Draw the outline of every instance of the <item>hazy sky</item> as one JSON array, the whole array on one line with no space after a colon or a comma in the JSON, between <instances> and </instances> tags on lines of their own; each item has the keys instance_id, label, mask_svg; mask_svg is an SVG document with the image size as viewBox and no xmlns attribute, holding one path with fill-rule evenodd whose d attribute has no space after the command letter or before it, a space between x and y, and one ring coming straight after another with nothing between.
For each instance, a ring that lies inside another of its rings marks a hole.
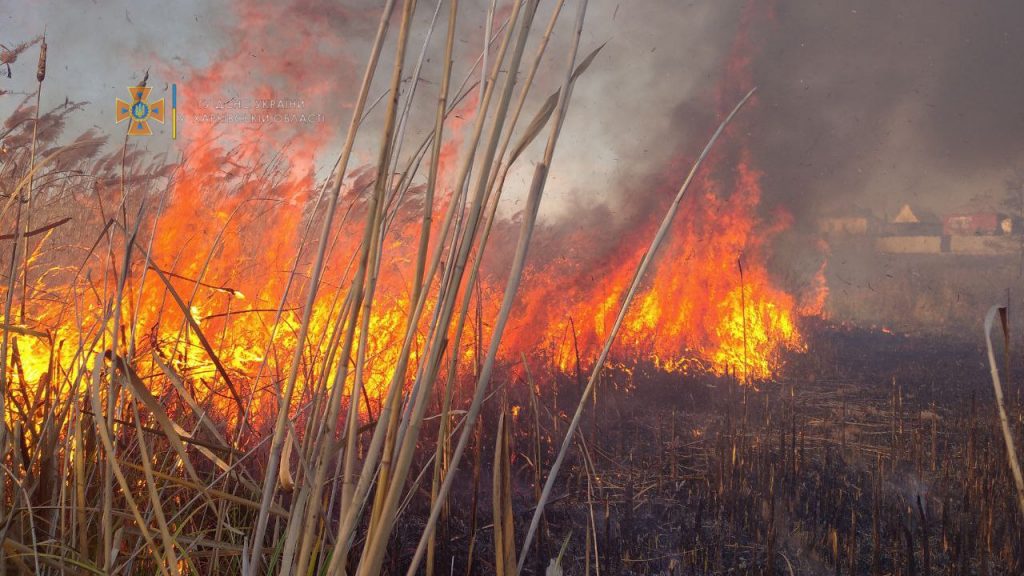
<instances>
[{"instance_id":1,"label":"hazy sky","mask_svg":"<svg viewBox=\"0 0 1024 576\"><path fill-rule=\"evenodd\" d=\"M314 72L319 76L338 74L331 98L307 98L321 104L311 111L326 113L325 129L337 134L348 119L347 105L354 89L350 80L360 73L380 1L339 2L298 0L294 2L100 1L15 2L0 0L0 42L11 47L47 30L50 67L43 95L43 107L61 104L67 98L91 102L88 112L78 115L68 132L94 125L106 130L113 128L113 98L125 96L127 86L139 80L142 70L150 67L155 98L168 82L177 82L181 99L197 97L188 80L234 50L241 42L255 52L250 60L231 64L245 71L222 86L223 94L243 96L272 73L265 65L291 49L289 43L318 30L336 38L337 53L319 53L308 61L300 56L289 67L329 63ZM575 100L550 185L548 208L558 213L558 200L574 190L587 196L608 197L608 183L635 165L662 162L674 151L664 143L677 139L668 121L673 109L699 86L711 88L722 47L730 43L730 29L719 37L718 45L700 45L700 41L730 19L719 2L653 3L600 0L591 2L582 50L587 51L606 41L609 45L575 92ZM456 76L461 79L480 50L485 0L464 1ZM0 81L0 88L18 92L33 91L36 51L34 47L21 56L12 71L14 77ZM555 84L553 71L562 69L562 58L549 58L536 97L540 102ZM240 28L240 12L266 16L265 27L257 31ZM430 19L435 3L423 0L418 6L419 30ZM0 97L0 114L5 116L20 101L16 93ZM570 1L560 21L559 45L576 9ZM163 138L151 138L145 145L156 151L172 146L163 127ZM552 3L544 0L537 18L538 28L549 19ZM526 168L510 177L511 186L525 186L530 170ZM437 76L437 66L429 65L423 76L430 81ZM418 54L421 35L414 39L410 51ZM438 51L443 36L437 33L431 46ZM298 21L310 22L308 30L296 31ZM178 125L187 133L188 119ZM336 155L337 145L324 152ZM435 83L422 87L436 91Z\"/></svg>"},{"instance_id":2,"label":"hazy sky","mask_svg":"<svg viewBox=\"0 0 1024 576\"><path fill-rule=\"evenodd\" d=\"M854 204L889 213L907 200L939 211L956 208L978 195L999 196L1014 166L1024 166L1024 43L1022 2L1006 0L975 2L924 0L831 1L827 2L779 2L755 11L747 54L761 95L745 122L760 167L765 171L765 202L785 205L800 218ZM195 97L195 80L219 62L234 68L221 91L242 97L286 69L319 86L304 95L312 112L324 113L325 123L310 128L331 134L323 157L333 156L375 21L379 1L206 2L195 0L71 0L40 2L0 0L0 43L11 47L47 30L50 68L43 94L43 107L59 106L66 99L91 102L69 134L93 125L113 130L113 101L149 67L155 92L175 81L183 98ZM745 12L742 0L593 0L582 47L585 53L605 41L609 44L579 85L554 170L544 211L556 216L580 200L623 202L621 182L658 172L676 156L695 154L715 117L714 97ZM12 67L12 79L0 78L0 115L5 115L33 88L36 52L33 46ZM480 49L485 1L471 0L460 24L459 79ZM547 95L562 61L549 58L537 92L538 100ZM552 55L557 55L576 6L569 0ZM417 20L422 30L436 3L425 0L418 3ZM159 133L145 144L156 152L178 145ZM425 69L423 90L436 90L436 60ZM529 167L511 176L512 187L525 187ZM543 0L537 25L547 20L552 2ZM417 122L411 130L423 132L427 122ZM418 35L409 50L419 53ZM440 33L431 46L440 47Z\"/></svg>"}]
</instances>

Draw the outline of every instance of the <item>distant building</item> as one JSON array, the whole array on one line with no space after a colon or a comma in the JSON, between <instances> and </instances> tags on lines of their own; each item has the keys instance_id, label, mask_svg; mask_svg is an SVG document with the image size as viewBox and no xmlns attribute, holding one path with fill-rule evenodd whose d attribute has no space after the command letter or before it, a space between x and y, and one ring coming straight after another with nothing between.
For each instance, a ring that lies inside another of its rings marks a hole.
<instances>
[{"instance_id":1,"label":"distant building","mask_svg":"<svg viewBox=\"0 0 1024 576\"><path fill-rule=\"evenodd\" d=\"M819 219L818 224L819 232L826 234L847 235L865 235L871 230L871 223L867 217L861 216L837 216L835 217L827 217Z\"/></svg>"},{"instance_id":2,"label":"distant building","mask_svg":"<svg viewBox=\"0 0 1024 576\"><path fill-rule=\"evenodd\" d=\"M921 219L917 215L912 209L909 204L904 204L898 213L891 221L893 224L907 224L920 223Z\"/></svg>"},{"instance_id":3,"label":"distant building","mask_svg":"<svg viewBox=\"0 0 1024 576\"><path fill-rule=\"evenodd\" d=\"M961 255L1000 255L1019 254L1021 247L1019 240L1007 235L978 235L972 236L965 235L945 237L950 239L950 248L948 252Z\"/></svg>"},{"instance_id":4,"label":"distant building","mask_svg":"<svg viewBox=\"0 0 1024 576\"><path fill-rule=\"evenodd\" d=\"M922 208L904 204L894 216L884 219L875 218L869 210L857 207L849 207L833 215L820 218L817 222L819 233L834 237L846 236L850 242L870 241L876 251L889 254L926 255L995 256L1024 253L1024 219L1012 217L995 211L976 210L970 205L956 212L940 217Z\"/></svg>"},{"instance_id":5,"label":"distant building","mask_svg":"<svg viewBox=\"0 0 1024 576\"><path fill-rule=\"evenodd\" d=\"M984 212L980 213L963 213L947 215L943 223L943 233L952 236L991 236L1012 234L1014 230L1013 219L993 212Z\"/></svg>"},{"instance_id":6,"label":"distant building","mask_svg":"<svg viewBox=\"0 0 1024 576\"><path fill-rule=\"evenodd\" d=\"M943 241L944 237L936 235L932 236L910 236L898 235L896 236L880 236L875 239L875 249L880 252L894 254L938 254L950 251Z\"/></svg>"},{"instance_id":7,"label":"distant building","mask_svg":"<svg viewBox=\"0 0 1024 576\"><path fill-rule=\"evenodd\" d=\"M836 212L829 216L819 218L817 223L819 232L828 235L843 235L858 236L876 233L879 229L878 220L869 210L855 207L849 207L839 212Z\"/></svg>"},{"instance_id":8,"label":"distant building","mask_svg":"<svg viewBox=\"0 0 1024 576\"><path fill-rule=\"evenodd\" d=\"M930 212L919 208L915 210L908 204L904 204L896 215L887 225L886 234L896 236L926 236L942 234L942 223L937 216Z\"/></svg>"}]
</instances>

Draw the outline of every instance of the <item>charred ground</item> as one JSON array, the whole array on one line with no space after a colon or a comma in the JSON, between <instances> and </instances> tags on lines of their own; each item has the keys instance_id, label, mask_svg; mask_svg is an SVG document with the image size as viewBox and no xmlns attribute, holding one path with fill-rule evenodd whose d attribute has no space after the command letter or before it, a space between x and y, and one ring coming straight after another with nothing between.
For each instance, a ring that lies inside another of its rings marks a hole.
<instances>
[{"instance_id":1,"label":"charred ground","mask_svg":"<svg viewBox=\"0 0 1024 576\"><path fill-rule=\"evenodd\" d=\"M797 375L744 387L730 377L665 374L652 367L638 366L606 376L577 435L575 454L545 518L536 561L526 566L532 573L544 574L544 559L556 557L563 542L569 540L562 562L568 573L653 574L1017 574L1024 566L1021 531L980 339L902 335L821 323L813 328L809 352L790 357L787 372ZM571 374L542 389L540 403L531 403L527 382L510 382L503 393L515 416L512 471L518 539L530 514L538 449L542 473L556 452L555 440L565 433L566 415L557 407L576 404L578 385ZM464 470L444 527L444 569L480 574L492 573L491 492L493 430L475 438L484 457ZM390 553L396 569L414 544L422 512L410 512L410 538L397 537ZM1007 390L1014 422L1021 421L1021 387L1013 384ZM501 400L490 403L488 421L497 421Z\"/></svg>"}]
</instances>

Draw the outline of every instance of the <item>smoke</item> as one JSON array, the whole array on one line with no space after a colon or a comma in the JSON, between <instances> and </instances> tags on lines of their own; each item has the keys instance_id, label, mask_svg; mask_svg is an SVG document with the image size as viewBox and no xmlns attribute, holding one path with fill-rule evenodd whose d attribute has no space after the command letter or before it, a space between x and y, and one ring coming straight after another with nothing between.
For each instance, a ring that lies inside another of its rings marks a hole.
<instances>
[{"instance_id":1,"label":"smoke","mask_svg":"<svg viewBox=\"0 0 1024 576\"><path fill-rule=\"evenodd\" d=\"M664 169L682 150L692 155L722 111L720 100L739 96L716 94L740 35L746 33L744 51L759 92L757 108L744 112L743 123L758 164L764 169L764 203L767 211L781 205L794 214L796 226L811 229L818 215L860 206L883 216L907 202L940 212L958 208L980 195L1000 196L1007 175L1024 157L1024 82L1019 56L1024 52L1024 37L1014 28L1024 17L1024 4L1010 0L984 3L912 1L833 2L806 4L736 1L707 3L651 2L597 4L588 23L591 37L609 39L609 46L578 86L576 116L595 118L594 126L572 125L583 133L578 144L597 160L585 168L570 160L574 173L595 172L609 189L609 176L621 183ZM575 188L581 195L596 196L585 173ZM636 195L618 199L615 189L605 195L613 205L636 202ZM614 172L599 164L614 163Z\"/></svg>"},{"instance_id":2,"label":"smoke","mask_svg":"<svg viewBox=\"0 0 1024 576\"><path fill-rule=\"evenodd\" d=\"M1007 171L1021 161L1024 144L1024 80L1018 55L1024 52L1024 37L1014 27L1024 18L1024 4L1013 0L979 3L923 0L858 2L756 3L758 15L748 23L752 79L760 88L760 107L747 126L759 163L765 167L765 199L794 209L798 225L818 212L856 205L891 211L900 199L917 200L938 210L964 203L979 193L1000 194ZM342 3L305 0L218 5L192 0L178 3L123 2L83 9L77 3L57 2L28 7L2 2L8 31L25 30L2 39L8 47L30 40L47 27L54 66L44 99L52 106L68 98L94 103L95 115L82 121L85 127L111 125L112 112L106 104L147 67L166 66L162 82L187 80L194 72L222 67L237 91L281 73L305 81L311 109L325 114L325 130L337 141L362 68L361 59L372 37L380 2L361 0ZM744 0L704 2L593 0L582 45L585 52L606 41L606 49L578 85L544 212L553 217L573 209L575 194L617 205L623 201L609 184L655 171L670 161L680 147L692 150L705 135L709 111L718 112L714 94L748 5ZM487 0L462 2L456 72L460 79L479 51ZM25 93L33 89L31 67L19 59L2 89ZM550 55L545 61L537 92L540 100L556 86L561 59ZM434 3L420 2L410 52L416 54ZM550 54L560 54L575 5L568 2ZM426 62L421 90L436 89L440 57ZM512 174L511 185L525 188L529 170ZM553 3L542 1L537 20L546 24ZM429 119L410 126L414 134L429 129ZM442 25L431 42L435 48L443 42ZM0 104L6 112L16 101L8 95ZM188 103L188 86L181 85L183 101Z\"/></svg>"},{"instance_id":3,"label":"smoke","mask_svg":"<svg viewBox=\"0 0 1024 576\"><path fill-rule=\"evenodd\" d=\"M911 1L905 2L776 4L773 22L766 22L755 35L754 78L760 89L760 111L751 125L751 143L764 171L764 204L783 206L794 214L797 236L786 238L776 253L775 271L797 268L810 257L805 239L814 234L816 220L823 215L850 215L862 208L881 218L892 217L903 203L941 215L955 210L980 211L999 209L1007 193L1007 180L1024 160L1024 82L1018 55L1024 52L1024 38L1014 29L1024 16L1024 4L1001 0L983 3ZM839 319L852 319L910 330L942 331L963 336L964 327L976 328L988 304L1007 299L1007 288L1019 282L1019 267L1013 257L1006 259L936 256L888 256L875 253L867 243L836 246L829 260L830 308Z\"/></svg>"},{"instance_id":4,"label":"smoke","mask_svg":"<svg viewBox=\"0 0 1024 576\"><path fill-rule=\"evenodd\" d=\"M766 25L754 68L761 89L763 115L756 123L755 146L768 169L766 179L767 195L795 208L835 210L857 205L883 212L906 200L939 211L955 208L982 192L998 193L1006 171L1022 161L1024 150L1024 81L1019 56L1024 50L1024 37L1015 29L1024 16L1024 4L1011 0L976 3L916 0L883 2L778 3L775 22Z\"/></svg>"},{"instance_id":5,"label":"smoke","mask_svg":"<svg viewBox=\"0 0 1024 576\"><path fill-rule=\"evenodd\" d=\"M790 215L794 232L776 239L769 268L788 285L800 286L825 257L817 243L808 241L819 215L863 207L882 217L906 202L942 213L984 195L998 203L1008 175L1024 156L1024 80L1019 61L1024 39L1014 28L1024 15L1024 4L1011 0L977 3L917 0L805 3L748 1L592 0L581 48L583 54L606 42L604 50L578 82L542 207L544 229L537 236L538 254L575 252L588 263L614 256L624 230L641 237L675 191L691 161L728 107L751 85L760 92L724 140L722 153L737 158L735 144L742 139L747 159L758 172L760 229L774 229ZM262 137L262 146L293 140L290 156L324 177L340 144L381 6L376 0L209 3L192 0L179 3L122 2L84 11L68 1L6 11L10 30L24 30L26 35L3 40L8 46L32 39L46 25L55 72L48 77L42 105L49 108L66 99L91 101L94 111L82 124L113 130L112 111L107 104L148 67L153 67L156 93L169 81L178 81L184 107L207 95L303 99L306 112L324 114L321 125L292 127ZM463 1L457 34L455 78L461 81L480 52L488 0ZM526 112L527 119L558 85L575 3L567 2ZM513 217L519 208L542 142L537 141L510 174L501 213ZM437 88L442 58L430 57L418 79L405 78L405 89L418 81L420 102L430 101ZM418 54L435 3L420 1L409 49L409 66ZM31 71L21 58L3 88L26 93L33 89ZM387 42L370 99L383 93L393 56L393 42ZM414 143L431 129L432 110L411 117L407 139ZM378 142L359 140L353 166L371 162ZM437 54L443 42L445 7L428 53ZM362 133L372 135L384 111L378 106L368 117ZM534 27L545 26L554 3L543 1ZM185 117L178 126L185 136L198 127ZM730 162L722 161L716 174L728 182ZM498 25L510 2L499 2ZM15 100L0 98L0 113ZM687 204L679 217L684 221L693 210Z\"/></svg>"}]
</instances>

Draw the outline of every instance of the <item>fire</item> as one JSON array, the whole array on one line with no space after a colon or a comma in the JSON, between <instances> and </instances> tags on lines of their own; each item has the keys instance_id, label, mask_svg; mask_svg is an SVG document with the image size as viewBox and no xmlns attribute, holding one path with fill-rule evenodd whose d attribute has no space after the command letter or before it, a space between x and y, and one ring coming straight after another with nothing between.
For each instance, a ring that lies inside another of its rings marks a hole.
<instances>
[{"instance_id":1,"label":"fire","mask_svg":"<svg viewBox=\"0 0 1024 576\"><path fill-rule=\"evenodd\" d=\"M761 193L759 172L750 166L749 152L740 152L738 167L727 166L725 156L717 158L701 183L702 195L689 198L656 266L626 318L615 353L620 362L646 357L667 370L681 369L693 358L708 360L716 373L732 372L752 378L768 378L779 366L779 354L787 348L800 349L804 343L797 327L799 312L796 298L775 285L764 262L770 238L788 223L782 215L777 222L763 223L757 213ZM530 349L530 340L540 333L542 341L556 350L556 361L561 370L570 370L575 364L576 347L585 361L595 357L611 324L636 263L642 258L658 215L656 209L651 218L605 256L607 262L591 268L573 268L565 262L553 263L537 271L533 277L565 278L564 282L553 281L522 296L528 319L509 338L509 349ZM564 334L575 326L576 333L566 346ZM601 239L589 237L588 242L598 244Z\"/></svg>"},{"instance_id":2,"label":"fire","mask_svg":"<svg viewBox=\"0 0 1024 576\"><path fill-rule=\"evenodd\" d=\"M200 404L233 423L237 403L225 390L225 374L257 416L271 406L297 340L308 269L315 249L308 233L323 215L314 209L320 182L311 160L327 145L328 135L290 139L282 154L268 155L266 138L256 144L235 132L225 137L225 126L193 124L181 163L167 180L167 190L132 190L133 200L145 195L148 211L142 221L120 311L119 353L131 352L141 374L160 374L155 358L182 377ZM739 130L730 130L726 149L710 158L629 313L614 349L614 361L623 365L647 358L666 371L685 371L698 366L748 379L769 378L780 369L782 352L805 346L798 325L799 315L820 314L827 294L822 267L807 294L791 295L774 281L766 263L773 237L790 225L787 214L761 215L761 174ZM503 357L513 363L522 355L547 361L563 373L594 362L664 209L690 161L684 154L661 177L623 192L642 206L615 222L594 221L586 231L552 225L546 241L559 250L535 250L519 298L517 312L502 344ZM20 374L11 376L31 389L49 373L72 376L84 367L76 349L99 338L100 346L111 347L110 336L95 333L109 310L114 287L105 262L91 257L80 272L57 269L68 264L40 256L31 263L37 294L59 294L57 298L29 300L27 318L50 337L16 336ZM366 342L364 381L368 406L377 410L396 364L409 313L420 224L417 209L400 212L388 232ZM344 181L344 200L304 350L301 381L307 390L330 381L338 365L337 332L363 224L370 170L353 170ZM502 255L488 255L462 349L454 352L467 373L472 371L479 350L490 340L488 320L496 315L507 269L493 263ZM443 147L437 215L451 199L451 181L466 125L477 105L475 92L460 105ZM220 84L240 80L231 59L242 60L251 44L242 35L235 52L194 77L191 86L214 93ZM742 58L731 60L726 86L748 87L748 62ZM428 302L412 355L418 356L435 302ZM112 254L130 249L119 240L113 240ZM320 96L329 89L314 81L309 88ZM274 72L297 83L290 70L282 67ZM151 378L155 394L160 394L161 378ZM166 271L166 284L150 268ZM256 93L270 96L269 86L260 86ZM179 307L171 290L186 304Z\"/></svg>"}]
</instances>

